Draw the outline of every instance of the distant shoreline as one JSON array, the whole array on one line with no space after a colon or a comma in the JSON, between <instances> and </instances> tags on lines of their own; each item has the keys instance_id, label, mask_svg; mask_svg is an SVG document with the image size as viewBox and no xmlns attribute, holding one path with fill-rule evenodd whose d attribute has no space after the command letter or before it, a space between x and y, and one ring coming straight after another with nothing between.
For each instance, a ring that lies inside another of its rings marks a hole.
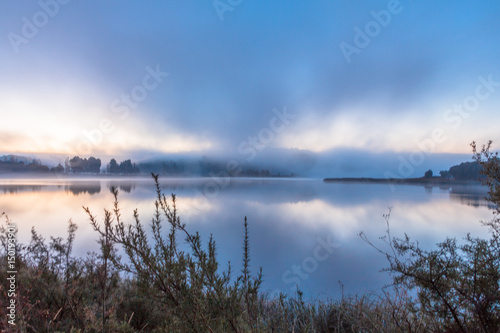
<instances>
[{"instance_id":1,"label":"distant shoreline","mask_svg":"<svg viewBox=\"0 0 500 333\"><path fill-rule=\"evenodd\" d=\"M382 183L394 185L432 185L436 186L447 185L482 185L481 181L463 180L457 180L445 179L440 177L424 178L366 178L325 178L322 180L326 183L365 183L382 184Z\"/></svg>"},{"instance_id":2,"label":"distant shoreline","mask_svg":"<svg viewBox=\"0 0 500 333\"><path fill-rule=\"evenodd\" d=\"M0 180L32 179L62 179L73 180L90 179L94 180L101 179L105 180L112 179L131 179L129 180L135 179L140 180L142 179L151 180L151 174L140 173L138 174L92 174L80 173L76 174L54 173L28 173L0 173ZM252 178L259 179L293 179L301 177L286 175L273 175L269 176L230 176L231 179L245 179ZM176 176L162 175L160 172L160 178L179 179L187 179L214 178L213 176L186 175L187 176ZM222 176L223 177L214 177L217 178L226 178Z\"/></svg>"}]
</instances>

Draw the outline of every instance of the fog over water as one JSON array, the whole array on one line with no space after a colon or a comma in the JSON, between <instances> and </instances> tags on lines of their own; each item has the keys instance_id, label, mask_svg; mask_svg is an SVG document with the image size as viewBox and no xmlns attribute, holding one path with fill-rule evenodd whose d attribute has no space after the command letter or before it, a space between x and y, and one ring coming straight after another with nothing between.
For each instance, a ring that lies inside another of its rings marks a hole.
<instances>
[{"instance_id":1,"label":"fog over water","mask_svg":"<svg viewBox=\"0 0 500 333\"><path fill-rule=\"evenodd\" d=\"M377 238L384 235L386 225L383 215L392 207L390 223L392 235L402 236L405 232L427 249L447 236L461 238L469 232L473 235L484 236L487 231L478 221L492 218L492 210L484 199L486 190L479 186L428 187L412 185L400 185L392 187L386 184L326 183L319 180L305 179L207 179L194 178L190 179L160 179L165 194L175 193L178 198L178 208L181 219L190 231L200 231L205 244L211 233L217 242L221 267L225 267L228 260L232 263L234 272L240 271L243 233L243 218L248 216L250 231L251 268L255 272L263 266L265 290L293 293L297 283L309 298L339 296L341 292L338 281L342 282L345 293L359 293L378 290L390 280L388 275L378 271L387 265L385 258L356 236L361 230L378 245L384 246ZM70 218L79 226L73 253L84 256L88 251L98 251L95 235L81 206L88 206L101 220L103 216L103 208L112 208L111 186L118 188L122 215L126 221L132 222L132 211L137 207L143 224L149 224L154 210L155 189L152 179L72 179L0 180L0 211L5 211L19 229L19 242L29 242L30 231L33 226L48 240L52 236L65 236L67 222Z\"/></svg>"}]
</instances>

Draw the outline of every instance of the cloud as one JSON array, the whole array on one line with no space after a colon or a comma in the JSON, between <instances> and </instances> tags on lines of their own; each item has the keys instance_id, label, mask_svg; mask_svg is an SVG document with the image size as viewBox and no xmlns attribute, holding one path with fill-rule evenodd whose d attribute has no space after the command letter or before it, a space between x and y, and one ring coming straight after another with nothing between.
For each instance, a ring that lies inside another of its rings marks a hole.
<instances>
[{"instance_id":1,"label":"cloud","mask_svg":"<svg viewBox=\"0 0 500 333\"><path fill-rule=\"evenodd\" d=\"M109 118L117 128L100 151L154 149L164 152L199 149L236 149L238 144L268 125L273 109L285 107L297 116L297 121L273 142L274 146L322 151L343 146L392 151L412 150L413 142L428 135L429 126L440 126L440 114L455 101L461 101L478 76L492 74L500 78L495 61L500 54L494 43L500 7L496 2L460 3L452 8L445 4L426 1L417 2L401 1L404 10L348 64L339 48L341 42L352 42L355 26L363 27L372 18L370 11L383 9L386 4L374 1L362 2L244 2L220 22L211 3L177 2L146 4L126 1L82 2L71 1L15 55L7 39L3 39L0 71L5 81L0 86L0 106L11 133L22 133L22 127L38 140L60 140L60 145L79 142L83 132L97 128L102 118ZM131 89L142 81L147 67L158 66L171 75L132 112L125 122L110 111L110 104L117 96L130 93ZM0 33L21 32L23 15L30 18L40 7L26 0L2 5ZM442 145L441 152L451 152L478 132L472 128L463 141L458 133L452 138L460 144ZM493 111L499 104L498 98L488 101L481 115L495 121L499 115ZM12 111L5 107L4 96L12 103L32 105L31 111ZM491 129L486 133L493 137L497 132ZM451 16L442 16L446 10Z\"/></svg>"}]
</instances>

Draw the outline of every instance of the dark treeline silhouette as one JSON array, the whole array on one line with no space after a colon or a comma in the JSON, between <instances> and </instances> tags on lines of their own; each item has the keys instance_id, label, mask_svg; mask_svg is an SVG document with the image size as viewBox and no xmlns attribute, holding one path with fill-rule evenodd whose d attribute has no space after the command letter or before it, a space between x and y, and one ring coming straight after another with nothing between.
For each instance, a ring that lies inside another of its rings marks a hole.
<instances>
[{"instance_id":1,"label":"dark treeline silhouette","mask_svg":"<svg viewBox=\"0 0 500 333\"><path fill-rule=\"evenodd\" d=\"M209 159L210 158L204 157L199 160L186 160L182 159L178 160L163 160L144 162L139 164L138 166L143 173L158 173L168 177L188 177L195 176L208 177L215 176L222 172L226 171L227 168L226 163ZM229 175L234 176L234 173Z\"/></svg>"},{"instance_id":2,"label":"dark treeline silhouette","mask_svg":"<svg viewBox=\"0 0 500 333\"><path fill-rule=\"evenodd\" d=\"M43 165L39 159L28 158L23 156L9 155L4 156L0 156L0 173L6 173L29 172L35 172L42 173L52 171L54 171L54 168L51 169L47 166Z\"/></svg>"},{"instance_id":3,"label":"dark treeline silhouette","mask_svg":"<svg viewBox=\"0 0 500 333\"><path fill-rule=\"evenodd\" d=\"M143 162L135 164L129 158L119 163L113 158L106 166L105 173L120 175L148 174L157 173L167 177L275 177L292 177L297 175L292 173L288 174L281 174L269 169L246 164L238 164L228 167L228 161L211 159L206 156L199 159L160 160ZM0 173L35 173L97 174L101 173L101 160L92 156L85 158L78 156L71 158L66 158L64 166L59 163L55 168L45 165L38 159L13 155L0 156ZM440 177L448 180L469 181L477 181L485 178L480 174L481 168L479 162L466 162L453 166L448 170L439 171ZM428 170L423 178L440 178L433 175L432 170Z\"/></svg>"},{"instance_id":4,"label":"dark treeline silhouette","mask_svg":"<svg viewBox=\"0 0 500 333\"><path fill-rule=\"evenodd\" d=\"M204 157L198 160L194 159L190 160L181 159L177 160L163 160L133 163L129 158L119 163L113 157L106 166L104 173L119 175L129 175L159 173L167 177L283 177L287 177L296 176L293 174L280 174L266 168L261 168L249 165L243 165L235 164L228 168L228 162L224 160L217 160ZM0 173L25 172L79 174L100 174L102 165L101 159L91 156L87 158L79 156L67 157L63 165L59 164L51 168L45 165L39 160L21 156L10 155L8 156L0 156Z\"/></svg>"},{"instance_id":5,"label":"dark treeline silhouette","mask_svg":"<svg viewBox=\"0 0 500 333\"><path fill-rule=\"evenodd\" d=\"M32 163L27 165L21 162L12 163L10 162L0 162L0 172L7 173L11 173L11 172L15 173L20 172L48 172L50 171L48 167L44 165Z\"/></svg>"},{"instance_id":6,"label":"dark treeline silhouette","mask_svg":"<svg viewBox=\"0 0 500 333\"><path fill-rule=\"evenodd\" d=\"M136 174L140 172L140 170L136 165L135 163L132 163L130 159L123 161L122 161L119 165L115 159L111 159L109 164L107 166L107 172L113 174Z\"/></svg>"},{"instance_id":7,"label":"dark treeline silhouette","mask_svg":"<svg viewBox=\"0 0 500 333\"><path fill-rule=\"evenodd\" d=\"M482 166L476 161L472 162L465 162L458 165L452 167L447 171L441 171L440 174L442 178L466 181L476 181L484 179L484 177L481 173Z\"/></svg>"},{"instance_id":8,"label":"dark treeline silhouette","mask_svg":"<svg viewBox=\"0 0 500 333\"><path fill-rule=\"evenodd\" d=\"M0 216L0 263L0 280L14 286L9 270L9 258L15 254L16 292L23 297L17 312L8 314L11 296L0 298L0 315L11 319L22 332L35 332L34 326L42 331L65 332L300 332L479 332L483 333L500 332L500 292L498 286L500 270L500 160L491 151L489 143L479 151L473 146L475 159L481 166L489 191L486 200L494 206L495 214L490 221L482 222L489 230L487 238L475 238L469 234L461 240L447 238L427 251L405 233L403 237L393 236L390 225L391 211L384 215L387 232L374 243L363 231L358 234L361 240L386 257L388 266L382 270L391 274L392 283L380 291L332 299L307 301L298 287L295 295L262 291L263 272L250 265L252 249L248 221L244 216L240 269L229 262L225 268L218 255L216 240L212 236L206 241L179 219L176 195L165 196L158 175L153 175L155 191L153 218L145 223L141 221L139 211L134 209L132 223L123 221L117 188L111 188L110 209L105 209L101 221L88 207L84 207L100 246L99 252L88 252L86 257L75 257L72 253L78 226L70 219L68 223L67 237L44 237L32 227L30 243L9 245L15 226L3 212ZM8 331L10 322L3 320L0 324L0 331Z\"/></svg>"},{"instance_id":9,"label":"dark treeline silhouette","mask_svg":"<svg viewBox=\"0 0 500 333\"><path fill-rule=\"evenodd\" d=\"M71 171L69 172L76 173L100 173L101 164L101 160L92 156L88 158L82 158L78 156L74 156L73 158L66 161L66 172ZM68 169L69 166L69 171Z\"/></svg>"},{"instance_id":10,"label":"dark treeline silhouette","mask_svg":"<svg viewBox=\"0 0 500 333\"><path fill-rule=\"evenodd\" d=\"M164 176L170 177L174 177L189 176L193 174L198 172L199 167L196 163L184 161L180 160L181 161L166 160L168 161L161 161L143 162L138 165L139 169L144 173L154 173L152 172L160 173Z\"/></svg>"},{"instance_id":11,"label":"dark treeline silhouette","mask_svg":"<svg viewBox=\"0 0 500 333\"><path fill-rule=\"evenodd\" d=\"M62 165L62 164L59 163L56 167L52 167L50 170L51 172L58 173L64 173L65 169Z\"/></svg>"},{"instance_id":12,"label":"dark treeline silhouette","mask_svg":"<svg viewBox=\"0 0 500 333\"><path fill-rule=\"evenodd\" d=\"M295 176L294 174L284 175L278 173L274 173L268 169L248 165L230 164L226 161L220 161L204 157L199 160L171 160L144 162L137 165L140 171L145 174L158 173L163 176L172 177L191 177L195 176L206 177L288 177Z\"/></svg>"}]
</instances>

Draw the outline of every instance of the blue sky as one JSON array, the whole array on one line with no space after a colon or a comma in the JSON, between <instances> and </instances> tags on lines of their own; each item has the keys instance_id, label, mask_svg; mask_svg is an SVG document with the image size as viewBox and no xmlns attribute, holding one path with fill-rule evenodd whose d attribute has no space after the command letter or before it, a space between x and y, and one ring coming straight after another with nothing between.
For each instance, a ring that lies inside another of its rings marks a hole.
<instances>
[{"instance_id":1,"label":"blue sky","mask_svg":"<svg viewBox=\"0 0 500 333\"><path fill-rule=\"evenodd\" d=\"M220 0L225 12L218 12L212 1L170 0L161 2L52 0L32 1L18 0L0 3L0 109L3 127L0 131L0 152L96 155L138 155L193 152L203 154L222 151L238 155L250 136L259 138L258 147L309 150L320 153L351 150L408 155L419 150L422 142L435 141L424 154L470 154L470 141L500 140L498 128L500 97L500 3L496 1L432 1L428 0L374 1L304 1ZM356 47L357 27L369 38L369 44L347 57L340 46L344 43ZM277 112L286 110L293 118L277 131L269 127ZM398 8L382 23L375 23L377 15L383 17L390 9ZM453 108L470 102L469 111ZM123 97L135 95L127 105ZM439 139L432 138L437 129ZM156 71L157 81L150 73Z\"/></svg>"}]
</instances>

